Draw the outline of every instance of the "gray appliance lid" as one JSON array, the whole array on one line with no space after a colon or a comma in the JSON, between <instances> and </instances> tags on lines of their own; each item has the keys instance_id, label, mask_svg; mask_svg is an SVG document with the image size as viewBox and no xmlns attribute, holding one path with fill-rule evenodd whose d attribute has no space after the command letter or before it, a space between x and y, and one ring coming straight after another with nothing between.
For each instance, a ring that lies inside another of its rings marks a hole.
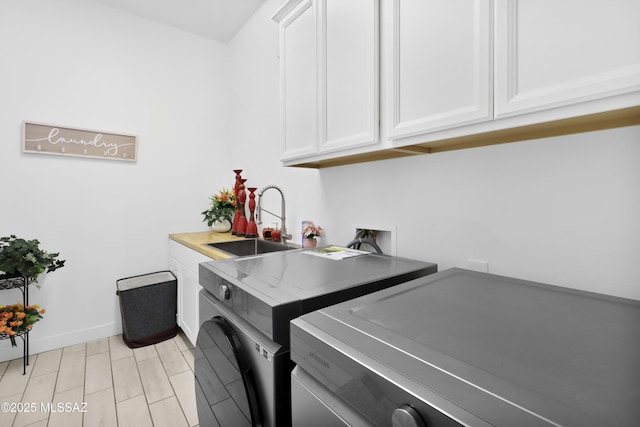
<instances>
[{"instance_id":1,"label":"gray appliance lid","mask_svg":"<svg viewBox=\"0 0 640 427\"><path fill-rule=\"evenodd\" d=\"M311 255L304 250L294 250L269 253L258 256L212 261L204 264L208 270L237 285L255 297L273 306L325 297L330 294L373 283L379 283L407 275L407 280L437 271L437 266L431 263L391 256L372 254L361 255L341 260L333 260Z\"/></svg>"},{"instance_id":2,"label":"gray appliance lid","mask_svg":"<svg viewBox=\"0 0 640 427\"><path fill-rule=\"evenodd\" d=\"M307 322L345 345L343 352L353 351L355 359L364 354L389 368L390 375L398 374L496 425L509 425L499 421L513 418L508 412L514 409L552 425L637 425L640 419L640 302L622 299L459 269L451 269L303 316L300 321Z\"/></svg>"}]
</instances>

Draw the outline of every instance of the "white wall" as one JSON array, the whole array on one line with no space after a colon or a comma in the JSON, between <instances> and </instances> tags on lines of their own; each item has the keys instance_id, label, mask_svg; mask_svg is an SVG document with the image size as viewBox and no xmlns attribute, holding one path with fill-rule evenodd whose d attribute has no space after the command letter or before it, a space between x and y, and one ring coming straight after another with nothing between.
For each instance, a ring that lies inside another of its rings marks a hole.
<instances>
[{"instance_id":1,"label":"white wall","mask_svg":"<svg viewBox=\"0 0 640 427\"><path fill-rule=\"evenodd\" d=\"M469 258L489 261L489 272L631 298L640 299L640 224L640 169L637 164L640 157L640 127L626 128L417 157L328 169L321 172L326 203L335 203L347 216L333 210L326 221L342 236L350 232L349 221L366 220L372 223L391 223L397 226L398 255L438 262L440 270L454 266L467 268Z\"/></svg>"},{"instance_id":2,"label":"white wall","mask_svg":"<svg viewBox=\"0 0 640 427\"><path fill-rule=\"evenodd\" d=\"M205 229L199 213L207 207L207 199L224 176L218 166L226 151L228 115L227 109L228 47L89 2L78 0L27 0L0 4L0 234L39 239L46 250L59 251L68 265L48 276L41 290L32 287L30 299L47 309L44 320L31 333L31 353L119 333L121 327L115 280L167 268L168 233ZM21 153L22 120L74 127L135 134L139 136L139 155L136 163ZM21 301L19 291L0 291L0 305ZM17 351L0 345L0 359L17 357Z\"/></svg>"},{"instance_id":3,"label":"white wall","mask_svg":"<svg viewBox=\"0 0 640 427\"><path fill-rule=\"evenodd\" d=\"M397 255L437 262L441 270L454 266L468 267L468 258L489 261L489 272L640 300L640 126L458 151L331 168L315 171L281 168L279 161L278 70L277 66L278 26L269 19L284 1L272 0L265 4L232 42L232 75L241 77L234 79L234 106L231 121L237 153L245 153L244 168L249 176L267 177L282 186L291 201L290 228L299 229L300 220L313 219L327 230L326 243L346 244L352 237L354 224L375 224L395 226L397 230Z\"/></svg>"}]
</instances>

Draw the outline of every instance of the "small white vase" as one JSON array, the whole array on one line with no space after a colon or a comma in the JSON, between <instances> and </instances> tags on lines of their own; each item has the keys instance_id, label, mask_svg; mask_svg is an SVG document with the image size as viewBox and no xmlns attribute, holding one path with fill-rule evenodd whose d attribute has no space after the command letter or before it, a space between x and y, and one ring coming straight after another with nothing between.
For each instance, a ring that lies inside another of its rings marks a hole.
<instances>
[{"instance_id":1,"label":"small white vase","mask_svg":"<svg viewBox=\"0 0 640 427\"><path fill-rule=\"evenodd\" d=\"M221 232L219 233L227 232L231 230L232 225L229 220L224 220L222 221L215 221L212 226L212 230L215 232Z\"/></svg>"}]
</instances>

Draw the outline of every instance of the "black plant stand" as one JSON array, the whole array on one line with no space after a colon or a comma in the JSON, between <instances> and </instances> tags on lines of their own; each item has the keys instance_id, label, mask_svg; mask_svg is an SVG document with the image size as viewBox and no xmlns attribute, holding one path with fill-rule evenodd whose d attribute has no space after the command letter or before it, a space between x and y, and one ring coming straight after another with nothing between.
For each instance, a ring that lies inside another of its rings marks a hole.
<instances>
[{"instance_id":1,"label":"black plant stand","mask_svg":"<svg viewBox=\"0 0 640 427\"><path fill-rule=\"evenodd\" d=\"M0 290L16 289L20 289L23 295L23 306L26 307L29 302L29 279L23 276L7 277L0 276ZM29 363L29 329L19 334L14 335L13 338L20 337L23 341L23 375L26 374L26 367ZM0 340L5 340L11 338L7 333L0 333Z\"/></svg>"}]
</instances>

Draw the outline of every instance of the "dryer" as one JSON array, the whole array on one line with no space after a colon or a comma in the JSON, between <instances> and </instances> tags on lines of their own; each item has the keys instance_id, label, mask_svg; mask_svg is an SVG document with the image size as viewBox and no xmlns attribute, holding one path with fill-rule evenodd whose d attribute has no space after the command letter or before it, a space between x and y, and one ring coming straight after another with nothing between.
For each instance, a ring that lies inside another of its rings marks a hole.
<instances>
[{"instance_id":1,"label":"dryer","mask_svg":"<svg viewBox=\"0 0 640 427\"><path fill-rule=\"evenodd\" d=\"M493 426L544 427L559 426L588 427L640 425L640 301L625 299L461 269L450 269L304 315L291 322L291 357L297 365L292 375L293 423L295 427L332 427L352 425L434 427L447 426L488 427Z\"/></svg>"}]
</instances>

